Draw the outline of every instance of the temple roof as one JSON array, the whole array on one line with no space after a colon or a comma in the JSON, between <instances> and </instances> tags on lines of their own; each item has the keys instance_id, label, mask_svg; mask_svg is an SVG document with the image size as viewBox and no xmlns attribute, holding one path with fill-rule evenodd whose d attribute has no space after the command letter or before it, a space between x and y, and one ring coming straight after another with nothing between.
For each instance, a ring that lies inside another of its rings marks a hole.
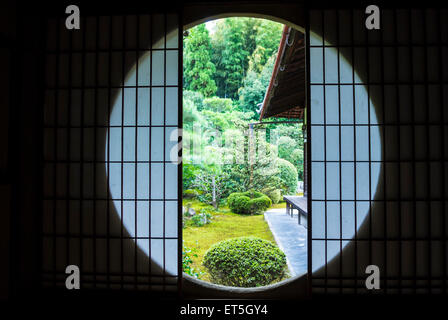
<instances>
[{"instance_id":1,"label":"temple roof","mask_svg":"<svg viewBox=\"0 0 448 320\"><path fill-rule=\"evenodd\" d=\"M260 113L260 121L270 117L303 119L305 103L305 92L306 88L305 83L305 55L304 34L285 25L283 32L270 82L263 101Z\"/></svg>"}]
</instances>

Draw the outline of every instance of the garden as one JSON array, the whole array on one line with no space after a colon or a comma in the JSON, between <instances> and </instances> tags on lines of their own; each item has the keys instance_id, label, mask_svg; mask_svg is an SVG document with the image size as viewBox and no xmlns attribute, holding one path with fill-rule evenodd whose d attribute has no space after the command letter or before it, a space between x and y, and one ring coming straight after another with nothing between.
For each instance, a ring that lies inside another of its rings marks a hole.
<instances>
[{"instance_id":1,"label":"garden","mask_svg":"<svg viewBox=\"0 0 448 320\"><path fill-rule=\"evenodd\" d=\"M259 121L258 111L270 80L282 31L283 25L263 19L245 18L227 18L199 25L189 30L184 36L183 147L183 271L196 278L218 284L241 287L256 287L274 283L289 277L285 255L278 247L263 215L266 210L285 207L282 198L284 194L294 195L299 193L298 185L303 179L303 140L301 123L276 123L249 125Z\"/></svg>"}]
</instances>

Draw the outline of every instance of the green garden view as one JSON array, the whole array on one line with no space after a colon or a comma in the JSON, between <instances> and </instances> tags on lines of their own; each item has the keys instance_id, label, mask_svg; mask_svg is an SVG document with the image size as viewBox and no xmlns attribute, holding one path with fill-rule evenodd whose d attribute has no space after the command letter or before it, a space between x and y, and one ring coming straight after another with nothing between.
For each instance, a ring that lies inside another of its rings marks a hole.
<instances>
[{"instance_id":1,"label":"green garden view","mask_svg":"<svg viewBox=\"0 0 448 320\"><path fill-rule=\"evenodd\" d=\"M278 247L263 214L267 210L274 208L284 208L283 195L296 195L301 193L299 186L303 178L303 137L301 124L297 122L259 124L259 111L271 78L284 25L269 20L250 18L226 18L198 25L184 33L183 95L183 271L196 278L218 284L242 287L254 287L274 283L289 277L285 254Z\"/></svg>"}]
</instances>

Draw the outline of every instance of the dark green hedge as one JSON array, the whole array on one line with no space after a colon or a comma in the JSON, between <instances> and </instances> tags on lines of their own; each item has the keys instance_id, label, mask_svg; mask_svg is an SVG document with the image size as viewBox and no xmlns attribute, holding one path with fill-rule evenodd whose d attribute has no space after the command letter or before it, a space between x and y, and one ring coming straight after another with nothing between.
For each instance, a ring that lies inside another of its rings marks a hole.
<instances>
[{"instance_id":1,"label":"dark green hedge","mask_svg":"<svg viewBox=\"0 0 448 320\"><path fill-rule=\"evenodd\" d=\"M253 190L249 191L240 193L238 192L230 194L227 200L227 203L232 212L240 214L255 214L262 213L272 205L271 199L267 196L260 192L254 191Z\"/></svg>"},{"instance_id":2,"label":"dark green hedge","mask_svg":"<svg viewBox=\"0 0 448 320\"><path fill-rule=\"evenodd\" d=\"M240 237L222 241L213 245L206 253L204 257L203 264L208 270L210 274L212 282L223 285L239 287L255 287L267 285L280 280L285 276L287 270L286 263L286 256L279 248L269 241L258 238L250 237Z\"/></svg>"}]
</instances>

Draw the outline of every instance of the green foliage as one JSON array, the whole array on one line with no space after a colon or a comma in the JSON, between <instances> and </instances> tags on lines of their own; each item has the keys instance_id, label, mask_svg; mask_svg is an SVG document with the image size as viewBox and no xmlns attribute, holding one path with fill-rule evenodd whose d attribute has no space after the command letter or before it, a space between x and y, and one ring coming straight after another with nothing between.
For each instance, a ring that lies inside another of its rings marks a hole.
<instances>
[{"instance_id":1,"label":"green foliage","mask_svg":"<svg viewBox=\"0 0 448 320\"><path fill-rule=\"evenodd\" d=\"M189 30L189 35L184 40L184 89L201 92L206 97L212 96L215 92L220 97L238 100L240 87L254 87L250 83L256 75L260 75L270 59L275 59L282 32L282 25L268 20L238 17L218 20L214 31L211 37L204 23ZM248 85L243 84L243 80L250 69L253 74L247 79ZM273 60L269 64L268 77L272 72ZM266 87L256 89L257 93L265 91ZM255 105L263 100L259 100L249 110L254 111ZM196 104L198 111L202 109L200 105Z\"/></svg>"},{"instance_id":2,"label":"green foliage","mask_svg":"<svg viewBox=\"0 0 448 320\"><path fill-rule=\"evenodd\" d=\"M187 226L183 231L183 238L186 246L197 248L198 257L193 259L194 261L192 265L197 271L203 271L202 280L211 282L211 280L206 268L202 264L203 258L207 250L214 244L220 241L232 238L246 236L250 235L276 243L267 223L264 219L263 215L241 215L230 212L228 208L224 207L218 211L209 205L203 204L197 200L189 201L183 200L184 207L188 202L198 213L204 208L209 208L214 215L212 223L203 228L199 228L191 226L190 219Z\"/></svg>"},{"instance_id":3,"label":"green foliage","mask_svg":"<svg viewBox=\"0 0 448 320\"><path fill-rule=\"evenodd\" d=\"M237 111L233 111L229 113L220 113L222 114L216 113L212 114L211 112L205 112L205 117L217 128L222 128L225 130L244 127L245 130L247 127L247 120L250 120L251 114L243 112Z\"/></svg>"},{"instance_id":4,"label":"green foliage","mask_svg":"<svg viewBox=\"0 0 448 320\"><path fill-rule=\"evenodd\" d=\"M284 253L270 241L265 240L253 237L241 237L225 240L217 243L210 248L206 253L204 257L203 264L208 270L214 283L230 286L245 287L255 287L267 285L284 277L286 272L286 257Z\"/></svg>"},{"instance_id":5,"label":"green foliage","mask_svg":"<svg viewBox=\"0 0 448 320\"><path fill-rule=\"evenodd\" d=\"M196 248L190 248L184 245L183 244L182 259L182 266L183 272L187 274L196 278L200 278L202 274L202 272L198 271L197 272L193 266L192 267L193 262L193 258L197 258L198 256L196 252Z\"/></svg>"},{"instance_id":6,"label":"green foliage","mask_svg":"<svg viewBox=\"0 0 448 320\"><path fill-rule=\"evenodd\" d=\"M193 125L202 126L206 124L205 120L201 113L198 109L198 105L202 107L202 99L200 105L196 101L196 97L189 95L191 96L183 96L183 114L184 130L193 131ZM184 91L189 93L192 91Z\"/></svg>"},{"instance_id":7,"label":"green foliage","mask_svg":"<svg viewBox=\"0 0 448 320\"><path fill-rule=\"evenodd\" d=\"M243 80L243 84L239 90L239 105L242 111L252 111L254 119L259 117L256 112L258 104L262 103L264 98L265 93L270 81L282 32L282 25L271 21L259 19L252 30L256 46L251 55L249 60L248 69Z\"/></svg>"},{"instance_id":8,"label":"green foliage","mask_svg":"<svg viewBox=\"0 0 448 320\"><path fill-rule=\"evenodd\" d=\"M298 174L298 179L301 181L303 181L304 177L303 176L303 167L304 161L303 157L304 157L303 151L303 147L298 147L293 150L292 151L290 155L290 160L287 161L289 161L296 167Z\"/></svg>"},{"instance_id":9,"label":"green foliage","mask_svg":"<svg viewBox=\"0 0 448 320\"><path fill-rule=\"evenodd\" d=\"M262 192L268 196L271 200L273 204L277 204L280 202L281 198L281 189L263 189Z\"/></svg>"},{"instance_id":10,"label":"green foliage","mask_svg":"<svg viewBox=\"0 0 448 320\"><path fill-rule=\"evenodd\" d=\"M193 225L197 227L201 227L207 224L211 223L213 217L210 209L206 208L202 209L201 209L200 213L198 213L191 217L191 221Z\"/></svg>"},{"instance_id":11,"label":"green foliage","mask_svg":"<svg viewBox=\"0 0 448 320\"><path fill-rule=\"evenodd\" d=\"M202 193L198 197L201 202L212 204L217 209L225 192L225 183L227 176L225 172L222 172L219 166L205 166L198 172L194 181L193 185L197 187Z\"/></svg>"},{"instance_id":12,"label":"green foliage","mask_svg":"<svg viewBox=\"0 0 448 320\"><path fill-rule=\"evenodd\" d=\"M236 99L238 95L238 90L241 85L246 72L250 53L247 46L247 41L246 37L248 33L245 29L245 21L248 19L234 18L228 18L217 21L216 30L212 37L213 51L212 60L216 67L215 79L217 86L217 95L224 98Z\"/></svg>"},{"instance_id":13,"label":"green foliage","mask_svg":"<svg viewBox=\"0 0 448 320\"><path fill-rule=\"evenodd\" d=\"M257 214L262 213L273 204L270 198L262 193L252 190L245 192L239 192L231 193L227 199L227 203L232 212L240 214Z\"/></svg>"},{"instance_id":14,"label":"green foliage","mask_svg":"<svg viewBox=\"0 0 448 320\"><path fill-rule=\"evenodd\" d=\"M236 158L246 159L245 163L237 163L225 169L229 171L229 179L233 180L239 187L236 191L241 191L253 189L260 191L264 188L276 188L280 187L280 180L278 176L277 177L278 171L275 161L277 158L277 147L267 142L263 134L256 132L250 141L245 141L245 147L236 149L232 151L235 155ZM230 149L226 151L230 154Z\"/></svg>"},{"instance_id":15,"label":"green foliage","mask_svg":"<svg viewBox=\"0 0 448 320\"><path fill-rule=\"evenodd\" d=\"M256 198L252 199L247 203L247 207L250 213L262 213L272 205L272 201L266 196Z\"/></svg>"},{"instance_id":16,"label":"green foliage","mask_svg":"<svg viewBox=\"0 0 448 320\"><path fill-rule=\"evenodd\" d=\"M182 165L183 173L183 190L186 190L191 188L196 177L196 175L199 170L195 165L190 164L185 161Z\"/></svg>"},{"instance_id":17,"label":"green foliage","mask_svg":"<svg viewBox=\"0 0 448 320\"><path fill-rule=\"evenodd\" d=\"M204 99L203 104L203 110L211 111L220 113L224 113L231 112L235 110L235 106L234 108L232 99L215 97L212 97Z\"/></svg>"},{"instance_id":18,"label":"green foliage","mask_svg":"<svg viewBox=\"0 0 448 320\"><path fill-rule=\"evenodd\" d=\"M242 111L249 111L253 112L255 118L259 117L256 112L258 104L262 103L264 99L265 93L270 81L275 60L275 56L273 56L267 60L266 64L261 66L261 70L259 71L252 69L249 70L246 76L243 81L243 86L239 90L239 105Z\"/></svg>"},{"instance_id":19,"label":"green foliage","mask_svg":"<svg viewBox=\"0 0 448 320\"><path fill-rule=\"evenodd\" d=\"M237 18L228 18L217 21L216 30L212 35L212 43L213 51L212 60L216 67L216 73L214 78L217 85L217 96L238 99L239 94L238 89L242 86L242 81L247 74L248 70L252 70L256 73L260 73L269 58L276 55L278 48L282 32L282 25L278 23L267 20L251 18Z\"/></svg>"},{"instance_id":20,"label":"green foliage","mask_svg":"<svg viewBox=\"0 0 448 320\"><path fill-rule=\"evenodd\" d=\"M304 146L303 141L303 132L301 126L297 125L280 125L275 128L276 134L280 137L277 142L278 150L278 156L292 163L296 168L298 172L298 179L303 181L303 150Z\"/></svg>"},{"instance_id":21,"label":"green foliage","mask_svg":"<svg viewBox=\"0 0 448 320\"><path fill-rule=\"evenodd\" d=\"M291 159L291 151L297 146L297 142L290 137L288 136L281 136L278 141L277 143L278 147L278 153L279 157L288 161L292 163L293 161L289 160Z\"/></svg>"},{"instance_id":22,"label":"green foliage","mask_svg":"<svg viewBox=\"0 0 448 320\"><path fill-rule=\"evenodd\" d=\"M186 90L185 88L183 91L183 95L184 103L186 102L184 101L189 101L195 106L198 111L201 111L203 108L203 103L204 97L202 93L201 92Z\"/></svg>"},{"instance_id":23,"label":"green foliage","mask_svg":"<svg viewBox=\"0 0 448 320\"><path fill-rule=\"evenodd\" d=\"M211 61L211 44L209 34L205 24L201 24L189 30L189 35L184 40L185 51L184 60L184 86L186 89L200 92L206 97L211 96L216 92L217 88L213 76L216 70L215 66Z\"/></svg>"},{"instance_id":24,"label":"green foliage","mask_svg":"<svg viewBox=\"0 0 448 320\"><path fill-rule=\"evenodd\" d=\"M212 53L211 59L215 65L217 71L211 75L218 87L217 96L210 96L201 89L190 87L187 75L184 93L183 121L183 190L194 189L201 192L197 197L202 203L213 204L216 208L233 192L242 192L253 189L257 191L272 190L271 199L276 200L276 189L291 190L293 185L289 170L277 165L277 157L290 161L296 168L300 179L303 175L303 137L299 125L267 125L262 127L278 130L280 140L267 138L256 131L250 139L244 134L248 128L248 124L258 117L256 110L259 103L263 101L265 92L270 80L281 34L281 25L267 20L247 18L229 18L218 21L210 40L205 26L193 28L185 41L184 60L192 63L184 65L187 73L197 66L196 63L203 62L204 55ZM186 192L185 197L196 197L195 193ZM232 78L231 73L240 78ZM196 130L199 126L202 131Z\"/></svg>"},{"instance_id":25,"label":"green foliage","mask_svg":"<svg viewBox=\"0 0 448 320\"><path fill-rule=\"evenodd\" d=\"M203 109L201 113L206 123L205 128L216 129L223 131L234 128L242 123L242 122L251 117L251 114L246 114L243 112L241 112L231 99L228 99L216 97L211 97L213 98L204 99L203 104Z\"/></svg>"},{"instance_id":26,"label":"green foliage","mask_svg":"<svg viewBox=\"0 0 448 320\"><path fill-rule=\"evenodd\" d=\"M231 99L219 98L220 97L203 98L202 94L195 94L194 92L186 90L188 91L184 91L183 104L184 113L183 111L184 133L190 134L193 130L193 125L197 128L199 127L204 130L211 129L226 130L238 127L247 127L247 120L251 118L252 114L241 112L236 104ZM203 146L207 145L209 141L205 139L199 143Z\"/></svg>"},{"instance_id":27,"label":"green foliage","mask_svg":"<svg viewBox=\"0 0 448 320\"><path fill-rule=\"evenodd\" d=\"M194 199L198 198L201 194L201 191L200 191L196 189L185 189L187 190L183 190L183 195L184 199Z\"/></svg>"},{"instance_id":28,"label":"green foliage","mask_svg":"<svg viewBox=\"0 0 448 320\"><path fill-rule=\"evenodd\" d=\"M283 25L278 23L267 20L257 20L259 21L255 28L255 39L256 47L251 56L249 63L249 68L257 72L260 72L262 67L264 66L270 57L275 56L278 50L279 44L281 37L282 33Z\"/></svg>"},{"instance_id":29,"label":"green foliage","mask_svg":"<svg viewBox=\"0 0 448 320\"><path fill-rule=\"evenodd\" d=\"M279 176L282 184L282 188L286 194L287 193L295 194L297 189L297 171L295 167L289 161L279 158L278 158L276 162L279 172Z\"/></svg>"},{"instance_id":30,"label":"green foliage","mask_svg":"<svg viewBox=\"0 0 448 320\"><path fill-rule=\"evenodd\" d=\"M241 194L243 193L231 193L227 200L227 203L232 212L240 214L246 214L248 210L248 203L251 199L248 197Z\"/></svg>"}]
</instances>

